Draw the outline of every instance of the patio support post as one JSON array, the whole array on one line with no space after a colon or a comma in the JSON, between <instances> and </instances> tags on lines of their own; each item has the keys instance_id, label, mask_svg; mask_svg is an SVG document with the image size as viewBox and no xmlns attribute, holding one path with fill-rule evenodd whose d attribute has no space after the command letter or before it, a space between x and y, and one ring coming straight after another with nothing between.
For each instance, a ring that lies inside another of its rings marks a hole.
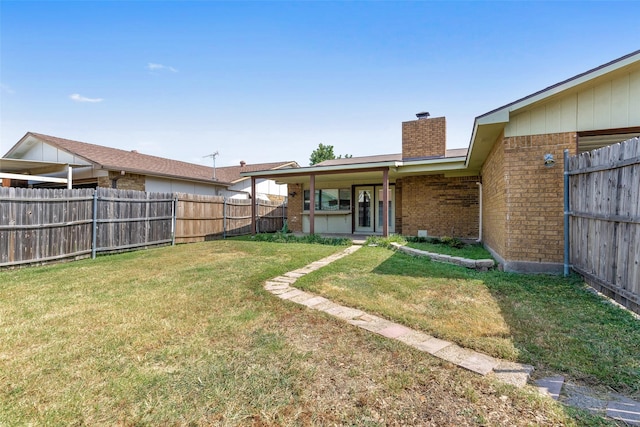
<instances>
[{"instance_id":1,"label":"patio support post","mask_svg":"<svg viewBox=\"0 0 640 427\"><path fill-rule=\"evenodd\" d=\"M315 220L315 174L310 174L310 195L309 218L309 232L311 235L315 234L314 226Z\"/></svg>"},{"instance_id":2,"label":"patio support post","mask_svg":"<svg viewBox=\"0 0 640 427\"><path fill-rule=\"evenodd\" d=\"M254 235L256 234L256 204L257 200L256 191L256 180L253 175L251 178L251 195L250 193L251 201L251 234Z\"/></svg>"},{"instance_id":3,"label":"patio support post","mask_svg":"<svg viewBox=\"0 0 640 427\"><path fill-rule=\"evenodd\" d=\"M73 174L71 166L67 164L67 189L72 189Z\"/></svg>"},{"instance_id":4,"label":"patio support post","mask_svg":"<svg viewBox=\"0 0 640 427\"><path fill-rule=\"evenodd\" d=\"M388 196L389 188L389 184L388 169L383 169L383 194L382 201L383 207L382 211L383 231L383 237L388 237L388 224L389 220L388 211L389 198Z\"/></svg>"}]
</instances>

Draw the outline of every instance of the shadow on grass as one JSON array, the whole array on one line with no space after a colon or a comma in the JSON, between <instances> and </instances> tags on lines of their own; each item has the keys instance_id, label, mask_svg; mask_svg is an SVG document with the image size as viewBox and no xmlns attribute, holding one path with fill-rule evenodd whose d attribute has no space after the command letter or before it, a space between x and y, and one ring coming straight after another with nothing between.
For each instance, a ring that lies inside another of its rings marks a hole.
<instances>
[{"instance_id":1,"label":"shadow on grass","mask_svg":"<svg viewBox=\"0 0 640 427\"><path fill-rule=\"evenodd\" d=\"M487 289L500 311L500 315L509 329L510 338L519 355L517 361L534 365L538 376L560 374L586 385L601 385L635 398L640 397L640 322L629 313L612 304L591 292L579 276L573 275L567 278L551 275L534 275L507 273L498 271L480 272L399 253L395 253L372 269L372 274L403 276L437 281L452 280L452 284L465 280Z\"/></svg>"}]
</instances>

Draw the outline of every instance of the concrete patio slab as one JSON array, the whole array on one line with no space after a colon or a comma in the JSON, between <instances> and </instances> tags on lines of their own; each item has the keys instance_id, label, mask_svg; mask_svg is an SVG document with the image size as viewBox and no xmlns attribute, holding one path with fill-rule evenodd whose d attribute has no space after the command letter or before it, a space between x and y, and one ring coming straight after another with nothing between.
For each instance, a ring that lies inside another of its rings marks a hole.
<instances>
[{"instance_id":1,"label":"concrete patio slab","mask_svg":"<svg viewBox=\"0 0 640 427\"><path fill-rule=\"evenodd\" d=\"M527 383L531 374L534 370L534 366L508 361L501 361L493 370L493 374L497 380L518 387L524 387Z\"/></svg>"},{"instance_id":2,"label":"concrete patio slab","mask_svg":"<svg viewBox=\"0 0 640 427\"><path fill-rule=\"evenodd\" d=\"M441 350L453 344L447 341L438 339L434 337L430 337L429 339L416 345L417 349L424 351L432 355L434 355Z\"/></svg>"},{"instance_id":3,"label":"concrete patio slab","mask_svg":"<svg viewBox=\"0 0 640 427\"><path fill-rule=\"evenodd\" d=\"M290 287L288 283L267 281L264 287L265 287L266 290L270 291L272 290L285 289Z\"/></svg>"},{"instance_id":4,"label":"concrete patio slab","mask_svg":"<svg viewBox=\"0 0 640 427\"><path fill-rule=\"evenodd\" d=\"M394 339L410 333L412 330L404 326L397 324L393 324L377 332L381 335L385 336L385 337Z\"/></svg>"},{"instance_id":5,"label":"concrete patio slab","mask_svg":"<svg viewBox=\"0 0 640 427\"><path fill-rule=\"evenodd\" d=\"M451 344L436 352L433 355L444 360L446 360L457 365L470 355L469 351L462 348L455 344Z\"/></svg>"},{"instance_id":6,"label":"concrete patio slab","mask_svg":"<svg viewBox=\"0 0 640 427\"><path fill-rule=\"evenodd\" d=\"M289 286L286 286L288 287L277 289L273 289L269 290L270 293L277 296L281 295L291 291L292 290L296 289Z\"/></svg>"},{"instance_id":7,"label":"concrete patio slab","mask_svg":"<svg viewBox=\"0 0 640 427\"><path fill-rule=\"evenodd\" d=\"M313 308L318 305L323 303L330 302L329 300L323 297L319 296L314 296L314 297L307 300L301 303L302 304L308 307Z\"/></svg>"},{"instance_id":8,"label":"concrete patio slab","mask_svg":"<svg viewBox=\"0 0 640 427\"><path fill-rule=\"evenodd\" d=\"M549 396L555 400L558 400L565 380L563 376L553 376L540 379L535 382L537 386L539 391L543 394Z\"/></svg>"},{"instance_id":9,"label":"concrete patio slab","mask_svg":"<svg viewBox=\"0 0 640 427\"><path fill-rule=\"evenodd\" d=\"M329 300L325 301L327 302L322 302L312 307L315 310L326 312L332 308L333 308L339 305L337 304L336 304Z\"/></svg>"},{"instance_id":10,"label":"concrete patio slab","mask_svg":"<svg viewBox=\"0 0 640 427\"><path fill-rule=\"evenodd\" d=\"M270 281L274 282L278 282L290 284L294 284L297 279L293 277L279 276L276 277L271 279Z\"/></svg>"},{"instance_id":11,"label":"concrete patio slab","mask_svg":"<svg viewBox=\"0 0 640 427\"><path fill-rule=\"evenodd\" d=\"M343 306L338 306L333 308L326 311L327 313L332 315L346 320L350 320L356 318L360 316L365 313L363 311Z\"/></svg>"},{"instance_id":12,"label":"concrete patio slab","mask_svg":"<svg viewBox=\"0 0 640 427\"><path fill-rule=\"evenodd\" d=\"M297 289L293 288L291 290L281 294L278 294L277 296L282 299L287 300L292 298L303 293L304 292Z\"/></svg>"},{"instance_id":13,"label":"concrete patio slab","mask_svg":"<svg viewBox=\"0 0 640 427\"><path fill-rule=\"evenodd\" d=\"M284 274L285 277L293 278L296 279L304 276L306 274L295 272L297 271L292 271Z\"/></svg>"},{"instance_id":14,"label":"concrete patio slab","mask_svg":"<svg viewBox=\"0 0 640 427\"><path fill-rule=\"evenodd\" d=\"M418 331L412 330L407 334L401 335L395 339L415 348L419 344L428 340L433 337L429 335Z\"/></svg>"},{"instance_id":15,"label":"concrete patio slab","mask_svg":"<svg viewBox=\"0 0 640 427\"><path fill-rule=\"evenodd\" d=\"M494 367L498 365L499 361L492 357L478 352L474 352L463 360L459 365L460 366L474 372L478 373L482 375L486 375L492 372Z\"/></svg>"},{"instance_id":16,"label":"concrete patio slab","mask_svg":"<svg viewBox=\"0 0 640 427\"><path fill-rule=\"evenodd\" d=\"M566 382L563 389L565 395L560 397L559 401L567 405L587 410L587 411L601 415L606 415L606 409L608 405L608 397L603 396L597 397L593 395L592 390L585 387L575 385L567 383Z\"/></svg>"},{"instance_id":17,"label":"concrete patio slab","mask_svg":"<svg viewBox=\"0 0 640 427\"><path fill-rule=\"evenodd\" d=\"M370 321L365 321L360 318L352 319L347 321L353 325L372 332L377 333L382 330L392 325L392 323L385 319L380 318Z\"/></svg>"},{"instance_id":18,"label":"concrete patio slab","mask_svg":"<svg viewBox=\"0 0 640 427\"><path fill-rule=\"evenodd\" d=\"M629 425L640 426L640 402L632 400L623 396L614 395L615 400L609 401L606 410L607 416L617 420L619 420Z\"/></svg>"},{"instance_id":19,"label":"concrete patio slab","mask_svg":"<svg viewBox=\"0 0 640 427\"><path fill-rule=\"evenodd\" d=\"M301 294L293 296L294 297L289 298L290 301L295 302L300 304L304 304L304 302L311 299L315 297L313 294L305 293L307 292L302 292Z\"/></svg>"}]
</instances>

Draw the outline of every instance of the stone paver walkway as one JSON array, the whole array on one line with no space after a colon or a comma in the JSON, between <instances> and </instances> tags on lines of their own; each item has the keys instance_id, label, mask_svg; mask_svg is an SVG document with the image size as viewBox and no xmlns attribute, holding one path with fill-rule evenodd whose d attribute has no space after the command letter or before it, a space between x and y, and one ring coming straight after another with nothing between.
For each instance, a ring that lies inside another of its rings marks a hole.
<instances>
[{"instance_id":1,"label":"stone paver walkway","mask_svg":"<svg viewBox=\"0 0 640 427\"><path fill-rule=\"evenodd\" d=\"M298 269L272 279L265 282L265 289L274 295L284 300L288 300L326 313L343 320L352 325L400 342L471 371L494 378L500 381L519 387L525 386L534 369L532 366L498 359L457 345L360 310L337 304L323 297L306 292L291 286L300 277L317 270L360 249L361 245L353 245L342 251ZM621 396L616 396L610 400L593 399L593 409L613 418L621 420L631 425L640 425L640 403ZM553 377L537 381L540 392L557 400L564 381L563 377ZM586 392L573 392L577 399L591 399ZM582 405L572 404L571 390L567 399L562 399L563 403L573 406L585 407Z\"/></svg>"}]
</instances>

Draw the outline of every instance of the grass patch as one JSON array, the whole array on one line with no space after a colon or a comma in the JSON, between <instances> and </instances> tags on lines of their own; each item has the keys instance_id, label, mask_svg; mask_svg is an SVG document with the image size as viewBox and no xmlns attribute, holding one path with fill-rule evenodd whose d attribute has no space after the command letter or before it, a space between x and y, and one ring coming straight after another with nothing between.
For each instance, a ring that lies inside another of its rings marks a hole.
<instances>
[{"instance_id":1,"label":"grass patch","mask_svg":"<svg viewBox=\"0 0 640 427\"><path fill-rule=\"evenodd\" d=\"M479 272L373 247L365 247L348 258L336 262L299 280L297 286L424 331L433 335L497 357L533 364L537 375L561 373L576 381L590 385L602 385L633 396L640 396L640 323L628 313L602 300L590 292L578 277L564 278L555 276L510 274L497 271Z\"/></svg>"},{"instance_id":2,"label":"grass patch","mask_svg":"<svg viewBox=\"0 0 640 427\"><path fill-rule=\"evenodd\" d=\"M299 236L286 232L279 231L274 233L262 233L250 236L233 237L234 240L280 243L292 243L317 244L335 246L348 246L352 244L352 240L348 238L332 237L326 237L316 234L310 234Z\"/></svg>"},{"instance_id":3,"label":"grass patch","mask_svg":"<svg viewBox=\"0 0 640 427\"><path fill-rule=\"evenodd\" d=\"M375 245L385 247L391 247L390 243L396 243L417 249L429 252L477 260L482 259L493 259L492 255L480 244L472 243L466 243L460 239L448 237L437 238L407 237L394 235L387 238L372 236L368 238L366 243L369 245Z\"/></svg>"},{"instance_id":4,"label":"grass patch","mask_svg":"<svg viewBox=\"0 0 640 427\"><path fill-rule=\"evenodd\" d=\"M264 280L301 267L338 250L332 246L262 243L227 240L177 246L101 257L92 260L0 272L0 425L390 425L576 425L575 417L565 413L562 407L529 391L496 384L400 344L348 326L343 322L279 299L262 290ZM373 256L381 257L373 248L365 249Z\"/></svg>"}]
</instances>

